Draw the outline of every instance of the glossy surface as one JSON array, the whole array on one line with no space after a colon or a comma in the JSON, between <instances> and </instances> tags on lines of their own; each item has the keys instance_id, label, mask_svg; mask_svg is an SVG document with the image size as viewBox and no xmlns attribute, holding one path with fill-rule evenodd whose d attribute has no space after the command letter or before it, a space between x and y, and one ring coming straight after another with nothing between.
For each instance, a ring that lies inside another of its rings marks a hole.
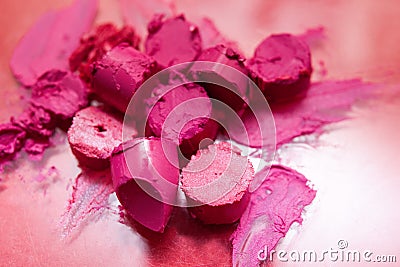
<instances>
[{"instance_id":1,"label":"glossy surface","mask_svg":"<svg viewBox=\"0 0 400 267\"><path fill-rule=\"evenodd\" d=\"M370 249L376 254L399 254L400 240L395 238L400 235L398 224L400 217L398 209L400 184L398 158L400 143L398 138L400 109L399 93L392 85L400 81L400 56L398 44L400 40L400 10L398 1L266 1L262 0L246 1L196 1L178 0L175 9L183 12L196 23L204 15L211 17L226 36L238 42L246 56L251 56L254 48L264 38L271 33L288 32L300 34L308 29L321 26L325 27L325 39L316 38L312 43L313 64L315 71L312 80L361 77L370 81L385 82L384 97L375 100L369 105L358 106L352 113L355 119L330 126L329 131L320 138L318 144L306 145L300 141L283 147L277 160L301 172L315 184L318 191L316 202L307 210L302 228L295 227L277 248L305 250L310 249L321 251L337 246L338 239L346 239L351 249ZM74 240L61 240L57 223L66 206L72 190L72 180L80 171L65 139L65 135L61 135L60 144L46 153L43 161L34 164L25 158L20 159L7 173L1 176L0 189L0 225L3 233L0 237L1 265L53 265L64 266L83 265L112 266L119 265L186 266L195 265L230 266L229 228L207 228L192 221L180 212L174 215L166 235L152 242L138 235L136 230L119 223L115 205L98 220L85 225ZM2 56L0 61L1 109L0 118L3 123L22 110L24 101L19 95L28 93L18 88L8 67L12 51L18 40L37 19L48 9L65 6L71 1L15 1L1 1L0 29ZM101 8L98 21L112 20L121 23L114 1L105 0L100 3ZM48 176L40 184L35 177L55 165L59 170L58 175ZM355 263L325 262L325 266L353 266ZM278 263L274 266L296 266L296 263ZM379 264L379 266L395 266L395 264Z\"/></svg>"}]
</instances>

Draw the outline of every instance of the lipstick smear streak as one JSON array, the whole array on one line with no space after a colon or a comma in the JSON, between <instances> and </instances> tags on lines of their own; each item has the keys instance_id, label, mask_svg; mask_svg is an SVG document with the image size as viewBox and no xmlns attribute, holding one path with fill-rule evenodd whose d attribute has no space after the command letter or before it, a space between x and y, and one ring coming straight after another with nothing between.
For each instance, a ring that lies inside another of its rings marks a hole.
<instances>
[{"instance_id":1,"label":"lipstick smear streak","mask_svg":"<svg viewBox=\"0 0 400 267\"><path fill-rule=\"evenodd\" d=\"M108 209L108 201L110 194L114 192L111 180L110 172L108 169L103 171L94 171L84 170L77 176L74 183L70 200L64 213L61 217L60 224L62 231L62 238L69 238L75 231L79 232L84 226L90 222L95 222L100 218L104 211Z\"/></svg>"},{"instance_id":2,"label":"lipstick smear streak","mask_svg":"<svg viewBox=\"0 0 400 267\"><path fill-rule=\"evenodd\" d=\"M270 172L264 182L251 196L250 203L242 216L238 227L231 237L233 248L232 262L234 266L256 266L260 263L257 256L259 251L267 246L269 251L275 248L279 240L284 237L293 223L296 222L301 224L302 220L301 215L305 206L309 205L316 196L316 191L311 188L307 185L308 180L301 174L291 169L278 165L276 165L271 168ZM266 175L262 171L256 175Z\"/></svg>"}]
</instances>

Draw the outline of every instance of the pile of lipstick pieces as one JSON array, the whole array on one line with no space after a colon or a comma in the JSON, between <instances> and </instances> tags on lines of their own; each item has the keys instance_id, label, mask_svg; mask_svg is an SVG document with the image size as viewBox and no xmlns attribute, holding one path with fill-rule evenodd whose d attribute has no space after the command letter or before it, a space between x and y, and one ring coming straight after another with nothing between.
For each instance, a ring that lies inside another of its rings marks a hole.
<instances>
[{"instance_id":1,"label":"pile of lipstick pieces","mask_svg":"<svg viewBox=\"0 0 400 267\"><path fill-rule=\"evenodd\" d=\"M260 89L268 102L280 102L301 95L308 89L312 70L309 48L303 41L289 34L271 35L259 44L250 60L246 60L236 48L223 43L203 50L200 30L182 15L171 18L156 16L148 25L148 34L145 40L143 51L139 49L140 39L129 25L119 29L111 24L102 24L89 33L82 37L80 45L69 58L71 71L51 70L42 75L32 87L32 97L25 112L0 129L3 136L6 130L13 138L14 150L23 149L32 153L41 153L45 148L56 127L67 130L70 147L81 167L99 170L111 168L113 184L117 197L128 215L147 228L159 232L163 232L179 195L178 191L183 192L187 201L189 214L207 224L228 224L238 221L249 202L249 186L254 176L253 166L240 149L225 141L214 142L218 135L224 134L221 125L210 117L216 113L212 98L226 104L240 117L248 107L245 101L252 97L248 85L215 68L207 69L208 75L214 75L224 84L230 85L233 91L217 84L185 82L185 75L180 75L179 70L162 76L158 82L153 84L152 91L133 106L136 127L146 129L142 135L133 129L127 141L122 141L124 115L136 91L152 76L162 70L180 63L205 61L220 63L235 69L251 79ZM12 157L11 149L2 151L1 158ZM172 84L181 84L170 90L164 90ZM197 72L189 67L184 69L188 73Z\"/></svg>"}]
</instances>

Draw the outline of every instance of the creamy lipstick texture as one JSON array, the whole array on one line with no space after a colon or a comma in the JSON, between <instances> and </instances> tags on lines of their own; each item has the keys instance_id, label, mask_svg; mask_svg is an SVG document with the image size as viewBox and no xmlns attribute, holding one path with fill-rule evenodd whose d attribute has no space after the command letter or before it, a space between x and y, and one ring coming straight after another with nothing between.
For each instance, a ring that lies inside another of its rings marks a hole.
<instances>
[{"instance_id":1,"label":"creamy lipstick texture","mask_svg":"<svg viewBox=\"0 0 400 267\"><path fill-rule=\"evenodd\" d=\"M82 171L72 182L71 194L57 226L61 232L61 237L73 240L104 218L119 221L105 212L117 213L110 204L114 192L127 218L124 222L129 228L129 234L140 234L140 239L146 246L145 262L152 266L224 265L243 266L256 266L260 263L256 256L262 248L274 249L294 223L302 224L305 208L316 198L316 192L306 176L281 164L260 170L256 169L240 149L225 141L228 136L213 118L223 118L214 103L215 99L230 108L243 122L247 135L242 135L242 128L234 129L233 141L260 149L263 138L259 125L248 104L256 100L250 89L248 76L261 90L271 106L262 113L261 119L273 116L276 129L276 146L281 149L297 137L310 134L318 135L326 132L326 125L350 119L349 112L357 101L372 99L381 88L379 84L367 83L357 79L312 82L311 52L307 44L313 41L304 37L281 33L271 35L261 41L247 61L237 44L218 31L212 20L203 17L196 26L188 16L180 15L164 1L119 1L125 22L132 22L118 27L111 23L92 25L96 15L98 3L94 0L82 1L77 0L70 7L47 13L37 21L16 47L10 62L11 70L17 81L30 90L31 95L23 112L0 125L0 164L14 161L22 148L30 155L41 155L52 144L51 140L58 128L67 133L71 152ZM228 91L223 86L204 83L188 83L177 86L167 93L166 89L178 81L185 81L181 73L173 73L161 80L134 110L140 120L148 115L143 136L133 130L129 140L122 140L123 117L132 97L149 78L164 68L191 61L197 61L186 70L193 76L211 76L234 91ZM178 194L182 194L193 207L176 207ZM223 68L232 68L244 75L235 77L222 72ZM218 64L214 68L201 70L200 60ZM264 181L253 193L248 190L252 180ZM155 10L163 11L165 15L153 14ZM180 153L186 158L184 165ZM111 239L120 237L116 233Z\"/></svg>"}]
</instances>

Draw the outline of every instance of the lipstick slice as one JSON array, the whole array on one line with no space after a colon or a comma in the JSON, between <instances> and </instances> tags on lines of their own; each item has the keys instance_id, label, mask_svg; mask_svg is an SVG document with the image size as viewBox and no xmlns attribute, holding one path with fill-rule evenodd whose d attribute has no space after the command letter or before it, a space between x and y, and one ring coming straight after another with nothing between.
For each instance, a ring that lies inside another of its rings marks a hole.
<instances>
[{"instance_id":1,"label":"lipstick slice","mask_svg":"<svg viewBox=\"0 0 400 267\"><path fill-rule=\"evenodd\" d=\"M77 111L87 106L88 102L87 88L78 77L68 71L56 70L52 70L43 74L32 87L32 96L30 102L32 106L41 108L52 115L61 125L66 120L71 119Z\"/></svg>"},{"instance_id":2,"label":"lipstick slice","mask_svg":"<svg viewBox=\"0 0 400 267\"><path fill-rule=\"evenodd\" d=\"M204 50L197 60L220 63L213 66L204 68L202 62L196 62L190 70L202 80L210 81L211 80L216 81L220 84L217 85L213 83L202 83L202 85L205 89L210 97L218 100L227 105L235 111L241 113L247 105L245 101L249 99L249 85L247 76L248 72L244 64L245 59L241 54L230 47L221 44ZM239 75L229 69L233 68L243 73L245 75Z\"/></svg>"},{"instance_id":3,"label":"lipstick slice","mask_svg":"<svg viewBox=\"0 0 400 267\"><path fill-rule=\"evenodd\" d=\"M164 15L157 15L148 25L148 35L145 44L145 50L147 54L155 58L159 65L164 68L180 63L193 61L198 57L202 49L202 43L198 27L185 20L184 14L170 19L164 20Z\"/></svg>"},{"instance_id":4,"label":"lipstick slice","mask_svg":"<svg viewBox=\"0 0 400 267\"><path fill-rule=\"evenodd\" d=\"M249 198L248 187L254 175L254 170L249 160L245 157L241 155L241 151L237 148L226 142L223 142L211 145L206 149L199 150L186 167L182 171L182 177L181 181L182 189L188 199L195 206L188 208L191 215L196 218L207 224L226 224L235 222L239 219L249 203Z\"/></svg>"},{"instance_id":5,"label":"lipstick slice","mask_svg":"<svg viewBox=\"0 0 400 267\"><path fill-rule=\"evenodd\" d=\"M133 95L146 79L152 75L157 71L157 66L155 61L150 57L140 52L127 44L121 44L109 51L101 60L96 62L92 65L93 69L93 84L92 84L94 92L102 101L124 113Z\"/></svg>"},{"instance_id":6,"label":"lipstick slice","mask_svg":"<svg viewBox=\"0 0 400 267\"><path fill-rule=\"evenodd\" d=\"M122 118L117 114L102 107L97 107L91 106L79 111L73 119L73 122L68 131L68 140L72 151L78 160L80 164L97 170L103 169L109 166L109 159L115 147L121 144L122 136Z\"/></svg>"},{"instance_id":7,"label":"lipstick slice","mask_svg":"<svg viewBox=\"0 0 400 267\"><path fill-rule=\"evenodd\" d=\"M253 58L249 59L248 66L250 76L263 92L268 101L278 102L289 100L300 94L303 94L308 89L310 82L310 78L312 71L310 49L301 39L289 34L272 35L261 42L256 49Z\"/></svg>"},{"instance_id":8,"label":"lipstick slice","mask_svg":"<svg viewBox=\"0 0 400 267\"><path fill-rule=\"evenodd\" d=\"M204 88L199 85L191 83L178 86L174 88L170 85L164 85L161 83L152 91L152 95L147 102L147 108L149 113L148 120L148 127L155 136L164 138L173 142L180 146L180 151L186 159L190 159L191 155L195 154L203 140L207 139L211 141L215 139L218 131L219 126L215 121L211 119L212 115L212 104ZM170 84L175 79L180 79L171 73L170 76ZM169 88L173 88L172 90L168 91Z\"/></svg>"},{"instance_id":9,"label":"lipstick slice","mask_svg":"<svg viewBox=\"0 0 400 267\"><path fill-rule=\"evenodd\" d=\"M91 68L91 64L101 59L109 50L122 43L126 43L135 48L138 49L140 38L132 27L128 25L126 25L119 29L112 23L105 23L98 26L90 33L81 38L79 47L73 52L69 58L69 63L71 71L79 71L81 79L90 85L92 79Z\"/></svg>"},{"instance_id":10,"label":"lipstick slice","mask_svg":"<svg viewBox=\"0 0 400 267\"><path fill-rule=\"evenodd\" d=\"M126 142L120 145L114 152L111 158L111 170L114 189L121 204L129 215L136 221L151 230L158 232L163 232L170 218L176 198L179 177L178 160L177 147L174 143L152 137L150 138L137 138Z\"/></svg>"}]
</instances>

